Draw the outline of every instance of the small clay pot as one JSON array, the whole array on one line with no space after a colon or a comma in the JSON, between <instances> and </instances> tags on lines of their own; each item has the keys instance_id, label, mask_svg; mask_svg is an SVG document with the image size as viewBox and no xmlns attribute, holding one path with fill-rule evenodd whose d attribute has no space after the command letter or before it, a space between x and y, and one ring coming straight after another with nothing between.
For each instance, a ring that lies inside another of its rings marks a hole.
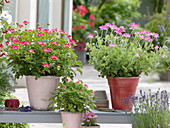
<instances>
[{"instance_id":1,"label":"small clay pot","mask_svg":"<svg viewBox=\"0 0 170 128\"><path fill-rule=\"evenodd\" d=\"M6 99L5 102L5 106L7 110L14 110L19 107L20 103L18 99Z\"/></svg>"}]
</instances>

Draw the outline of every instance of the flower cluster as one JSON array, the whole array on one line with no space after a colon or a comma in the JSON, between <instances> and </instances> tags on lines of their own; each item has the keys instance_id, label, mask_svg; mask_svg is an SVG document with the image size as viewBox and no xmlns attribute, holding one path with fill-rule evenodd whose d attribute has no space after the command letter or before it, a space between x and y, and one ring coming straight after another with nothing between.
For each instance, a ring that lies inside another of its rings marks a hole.
<instances>
[{"instance_id":1,"label":"flower cluster","mask_svg":"<svg viewBox=\"0 0 170 128\"><path fill-rule=\"evenodd\" d=\"M6 31L5 35L6 41L4 45L3 50L7 53L6 58L7 58L8 66L12 67L13 74L14 72L17 79L19 76L28 75L35 75L37 78L41 76L53 75L58 76L73 76L75 73L71 66L76 65L80 65L80 62L77 62L76 59L77 56L74 53L72 47L75 46L75 42L70 35L66 32L56 29L45 29L41 27L37 27L39 28L34 30L28 29L26 29L26 27L29 23L28 21L24 21L23 24L17 24L17 28L10 28L10 29Z\"/></svg>"},{"instance_id":2,"label":"flower cluster","mask_svg":"<svg viewBox=\"0 0 170 128\"><path fill-rule=\"evenodd\" d=\"M131 77L138 76L143 72L147 75L150 71L156 69L158 61L163 57L168 49L164 44L161 48L161 46L152 44L153 39L160 37L159 36L158 34L153 32L149 32L145 30L138 30L138 25L134 23L130 24L129 28L126 28L123 26L118 27L118 26L108 23L106 23L106 24L99 27L101 31L101 35L99 35L96 31L97 35L89 34L87 38L90 38L89 48L91 49L90 56L91 56L90 61L94 66L94 68L100 72L102 77L106 76L107 77Z\"/></svg>"},{"instance_id":3,"label":"flower cluster","mask_svg":"<svg viewBox=\"0 0 170 128\"><path fill-rule=\"evenodd\" d=\"M94 91L88 89L88 85L84 84L81 80L79 80L75 82L74 79L64 79L58 86L58 88L52 93L53 95L53 97L49 99L53 102L50 103L50 105L52 105L56 104L56 107L54 109L67 111L74 112L85 112L85 111L95 107L94 102L95 97L94 96Z\"/></svg>"},{"instance_id":4,"label":"flower cluster","mask_svg":"<svg viewBox=\"0 0 170 128\"><path fill-rule=\"evenodd\" d=\"M92 14L88 14L89 10L84 6L83 5L79 5L79 7L78 5L76 9L73 5L73 28L72 26L73 32L73 37L75 40L79 40L77 42L77 46L74 47L75 49L82 50L86 49L86 40L85 33L87 33L90 29L94 27L95 16Z\"/></svg>"},{"instance_id":5,"label":"flower cluster","mask_svg":"<svg viewBox=\"0 0 170 128\"><path fill-rule=\"evenodd\" d=\"M159 89L156 93L151 92L151 90L149 90L149 93L143 92L141 89L140 91L140 96L133 96L132 98L134 106L134 113L132 114L133 124L135 127L142 128L147 128L145 127L152 128L156 128L156 127L160 128L160 127L164 128L168 127L168 124L170 120L169 115L170 117L169 104L168 94L166 90L161 91L161 93Z\"/></svg>"},{"instance_id":6,"label":"flower cluster","mask_svg":"<svg viewBox=\"0 0 170 128\"><path fill-rule=\"evenodd\" d=\"M97 119L96 121L97 116L94 112L88 111L86 111L84 115L83 124L83 126L95 126L97 121Z\"/></svg>"}]
</instances>

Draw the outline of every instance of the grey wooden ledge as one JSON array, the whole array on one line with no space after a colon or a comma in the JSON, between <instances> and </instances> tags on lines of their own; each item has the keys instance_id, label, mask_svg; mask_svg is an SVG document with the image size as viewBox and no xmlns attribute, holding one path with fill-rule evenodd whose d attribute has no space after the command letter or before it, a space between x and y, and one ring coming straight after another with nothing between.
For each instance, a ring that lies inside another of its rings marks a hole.
<instances>
[{"instance_id":1,"label":"grey wooden ledge","mask_svg":"<svg viewBox=\"0 0 170 128\"><path fill-rule=\"evenodd\" d=\"M0 111L0 122L16 122L25 123L23 122L30 123L61 123L61 116L59 112L47 111L35 111L29 112L11 111ZM125 112L105 112L94 110L94 111L98 117L97 118L97 122L99 123L116 124L131 124L132 121L131 120L130 114L125 114Z\"/></svg>"}]
</instances>

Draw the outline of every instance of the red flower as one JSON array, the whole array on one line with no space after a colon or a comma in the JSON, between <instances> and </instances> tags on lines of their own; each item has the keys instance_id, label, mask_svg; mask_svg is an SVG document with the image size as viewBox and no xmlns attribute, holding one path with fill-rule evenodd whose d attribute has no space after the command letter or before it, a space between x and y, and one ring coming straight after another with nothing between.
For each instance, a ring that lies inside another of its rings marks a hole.
<instances>
[{"instance_id":1,"label":"red flower","mask_svg":"<svg viewBox=\"0 0 170 128\"><path fill-rule=\"evenodd\" d=\"M78 28L83 29L86 27L83 25L79 25Z\"/></svg>"},{"instance_id":2,"label":"red flower","mask_svg":"<svg viewBox=\"0 0 170 128\"><path fill-rule=\"evenodd\" d=\"M44 33L38 33L37 36L44 36Z\"/></svg>"},{"instance_id":3,"label":"red flower","mask_svg":"<svg viewBox=\"0 0 170 128\"><path fill-rule=\"evenodd\" d=\"M49 48L44 48L43 51L47 52L51 52L51 49Z\"/></svg>"},{"instance_id":4,"label":"red flower","mask_svg":"<svg viewBox=\"0 0 170 128\"><path fill-rule=\"evenodd\" d=\"M22 22L26 25L30 23L27 21Z\"/></svg>"},{"instance_id":5,"label":"red flower","mask_svg":"<svg viewBox=\"0 0 170 128\"><path fill-rule=\"evenodd\" d=\"M20 28L25 26L21 24L18 24L18 28L19 26Z\"/></svg>"},{"instance_id":6,"label":"red flower","mask_svg":"<svg viewBox=\"0 0 170 128\"><path fill-rule=\"evenodd\" d=\"M77 27L76 28L75 26L71 28L75 31L77 30Z\"/></svg>"},{"instance_id":7,"label":"red flower","mask_svg":"<svg viewBox=\"0 0 170 128\"><path fill-rule=\"evenodd\" d=\"M46 63L42 63L44 64L41 66L46 67L50 67L50 65Z\"/></svg>"},{"instance_id":8,"label":"red flower","mask_svg":"<svg viewBox=\"0 0 170 128\"><path fill-rule=\"evenodd\" d=\"M88 11L88 9L84 6L81 5L77 7L77 12L81 15L85 15Z\"/></svg>"},{"instance_id":9,"label":"red flower","mask_svg":"<svg viewBox=\"0 0 170 128\"><path fill-rule=\"evenodd\" d=\"M90 13L89 18L94 21L95 19L95 17L92 13L91 15Z\"/></svg>"},{"instance_id":10,"label":"red flower","mask_svg":"<svg viewBox=\"0 0 170 128\"><path fill-rule=\"evenodd\" d=\"M17 50L18 48L18 46L13 46L15 45L11 46L11 49Z\"/></svg>"},{"instance_id":11,"label":"red flower","mask_svg":"<svg viewBox=\"0 0 170 128\"><path fill-rule=\"evenodd\" d=\"M6 3L10 3L10 1L9 0L5 0Z\"/></svg>"},{"instance_id":12,"label":"red flower","mask_svg":"<svg viewBox=\"0 0 170 128\"><path fill-rule=\"evenodd\" d=\"M94 27L94 23L93 22L89 22L89 26L92 27Z\"/></svg>"},{"instance_id":13,"label":"red flower","mask_svg":"<svg viewBox=\"0 0 170 128\"><path fill-rule=\"evenodd\" d=\"M55 55L51 55L50 58L54 60L55 60L59 58Z\"/></svg>"}]
</instances>

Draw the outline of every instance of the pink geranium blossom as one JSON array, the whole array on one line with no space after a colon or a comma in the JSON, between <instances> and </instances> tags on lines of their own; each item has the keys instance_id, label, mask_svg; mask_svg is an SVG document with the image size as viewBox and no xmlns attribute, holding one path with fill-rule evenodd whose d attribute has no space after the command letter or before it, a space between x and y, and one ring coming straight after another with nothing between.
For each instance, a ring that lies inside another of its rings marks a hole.
<instances>
[{"instance_id":1,"label":"pink geranium blossom","mask_svg":"<svg viewBox=\"0 0 170 128\"><path fill-rule=\"evenodd\" d=\"M94 35L93 34L89 34L87 38L94 38Z\"/></svg>"},{"instance_id":2,"label":"pink geranium blossom","mask_svg":"<svg viewBox=\"0 0 170 128\"><path fill-rule=\"evenodd\" d=\"M90 13L89 18L94 21L95 19L95 17L92 13L91 15Z\"/></svg>"},{"instance_id":3,"label":"pink geranium blossom","mask_svg":"<svg viewBox=\"0 0 170 128\"><path fill-rule=\"evenodd\" d=\"M17 46L13 46L15 45L11 46L11 49L17 50L19 47Z\"/></svg>"},{"instance_id":4,"label":"pink geranium blossom","mask_svg":"<svg viewBox=\"0 0 170 128\"><path fill-rule=\"evenodd\" d=\"M46 63L42 63L44 64L41 66L46 67L50 67L50 65Z\"/></svg>"},{"instance_id":5,"label":"pink geranium blossom","mask_svg":"<svg viewBox=\"0 0 170 128\"><path fill-rule=\"evenodd\" d=\"M52 41L51 44L59 45L58 44L60 43L55 42L57 41Z\"/></svg>"},{"instance_id":6,"label":"pink geranium blossom","mask_svg":"<svg viewBox=\"0 0 170 128\"><path fill-rule=\"evenodd\" d=\"M36 54L35 53L33 49L29 49L28 52Z\"/></svg>"},{"instance_id":7,"label":"pink geranium blossom","mask_svg":"<svg viewBox=\"0 0 170 128\"><path fill-rule=\"evenodd\" d=\"M55 60L59 58L55 55L51 55L50 58L54 60Z\"/></svg>"},{"instance_id":8,"label":"pink geranium blossom","mask_svg":"<svg viewBox=\"0 0 170 128\"><path fill-rule=\"evenodd\" d=\"M51 49L49 48L44 48L43 51L47 52L51 52Z\"/></svg>"},{"instance_id":9,"label":"pink geranium blossom","mask_svg":"<svg viewBox=\"0 0 170 128\"><path fill-rule=\"evenodd\" d=\"M38 33L37 36L44 36L44 33Z\"/></svg>"}]
</instances>

